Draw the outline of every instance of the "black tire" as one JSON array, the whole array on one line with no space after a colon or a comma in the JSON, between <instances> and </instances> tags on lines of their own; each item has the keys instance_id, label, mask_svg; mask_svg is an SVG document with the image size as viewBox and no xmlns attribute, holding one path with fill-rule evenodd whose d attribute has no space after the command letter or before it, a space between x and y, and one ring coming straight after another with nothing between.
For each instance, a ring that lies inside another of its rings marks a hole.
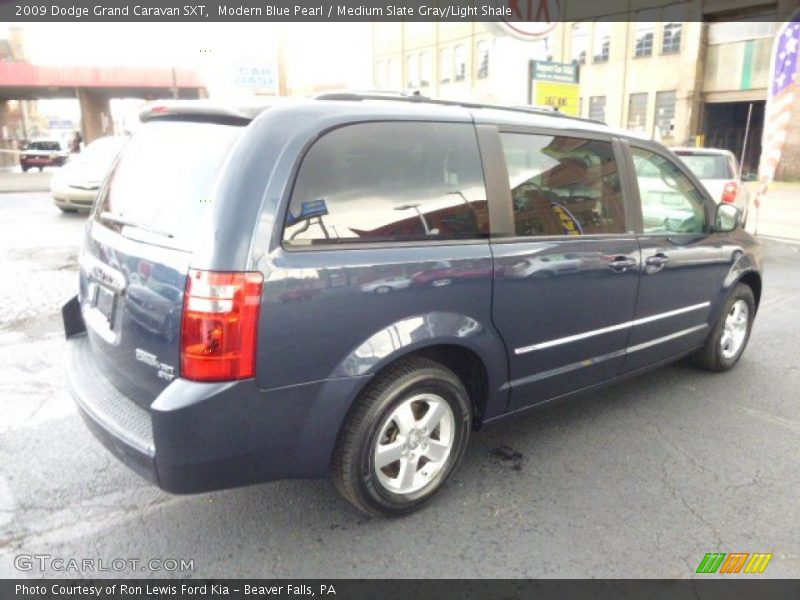
<instances>
[{"instance_id":1,"label":"black tire","mask_svg":"<svg viewBox=\"0 0 800 600\"><path fill-rule=\"evenodd\" d=\"M44 167L40 167L42 166L38 167L40 173L41 172L42 172Z\"/></svg>"},{"instance_id":2,"label":"black tire","mask_svg":"<svg viewBox=\"0 0 800 600\"><path fill-rule=\"evenodd\" d=\"M74 208L70 208L64 207L59 206L58 208L64 213L77 213L79 209Z\"/></svg>"},{"instance_id":3,"label":"black tire","mask_svg":"<svg viewBox=\"0 0 800 600\"><path fill-rule=\"evenodd\" d=\"M27 172L29 168L30 167L23 165L21 165L21 168L23 172Z\"/></svg>"},{"instance_id":4,"label":"black tire","mask_svg":"<svg viewBox=\"0 0 800 600\"><path fill-rule=\"evenodd\" d=\"M692 356L694 364L703 369L715 372L723 372L733 368L746 348L752 328L753 321L755 314L755 302L752 290L749 286L739 283L732 289L725 302L717 320L703 347ZM740 346L734 355L728 357L724 356L722 349L722 338L725 328L725 322L735 303L740 300L744 301L748 309L746 333Z\"/></svg>"},{"instance_id":5,"label":"black tire","mask_svg":"<svg viewBox=\"0 0 800 600\"><path fill-rule=\"evenodd\" d=\"M461 461L466 448L471 427L471 407L468 394L461 381L453 372L436 362L418 357L410 357L399 361L378 377L360 396L350 413L337 442L332 463L332 478L335 486L342 496L357 508L370 515L401 516L419 509L440 490ZM445 400L453 415L453 439L449 455L444 461L439 471L420 489L412 493L402 494L394 493L381 483L375 467L374 454L381 428L396 408L412 396L421 393L432 393Z\"/></svg>"}]
</instances>

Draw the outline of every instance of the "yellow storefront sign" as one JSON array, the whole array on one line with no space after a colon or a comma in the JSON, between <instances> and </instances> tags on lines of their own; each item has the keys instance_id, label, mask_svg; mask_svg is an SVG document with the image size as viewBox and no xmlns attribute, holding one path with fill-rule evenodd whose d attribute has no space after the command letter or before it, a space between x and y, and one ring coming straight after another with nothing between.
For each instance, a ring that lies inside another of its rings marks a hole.
<instances>
[{"instance_id":1,"label":"yellow storefront sign","mask_svg":"<svg viewBox=\"0 0 800 600\"><path fill-rule=\"evenodd\" d=\"M552 106L556 108L561 112L570 115L579 116L579 84L575 83L568 83L549 81L533 81L533 105L541 105Z\"/></svg>"}]
</instances>

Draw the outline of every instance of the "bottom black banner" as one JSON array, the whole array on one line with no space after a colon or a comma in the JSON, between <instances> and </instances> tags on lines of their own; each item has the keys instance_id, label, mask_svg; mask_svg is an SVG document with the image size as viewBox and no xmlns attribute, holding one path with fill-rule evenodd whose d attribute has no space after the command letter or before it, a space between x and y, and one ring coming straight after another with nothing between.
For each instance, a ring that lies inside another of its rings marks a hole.
<instances>
[{"instance_id":1,"label":"bottom black banner","mask_svg":"<svg viewBox=\"0 0 800 600\"><path fill-rule=\"evenodd\" d=\"M503 600L519 599L619 600L629 598L653 600L672 600L686 598L709 600L727 598L762 600L800 597L800 580L767 580L759 579L733 580L711 579L677 580L211 580L112 580L108 579L78 580L0 580L0 599L102 600L173 599L180 600L282 598L286 599L313 598L400 600L457 599Z\"/></svg>"}]
</instances>

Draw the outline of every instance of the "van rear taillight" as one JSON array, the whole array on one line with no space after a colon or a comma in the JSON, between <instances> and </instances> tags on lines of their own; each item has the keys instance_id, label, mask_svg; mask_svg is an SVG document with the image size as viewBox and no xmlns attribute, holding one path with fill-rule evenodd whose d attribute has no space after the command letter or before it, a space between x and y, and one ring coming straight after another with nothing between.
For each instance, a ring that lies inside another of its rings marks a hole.
<instances>
[{"instance_id":1,"label":"van rear taillight","mask_svg":"<svg viewBox=\"0 0 800 600\"><path fill-rule=\"evenodd\" d=\"M258 322L263 278L259 272L220 272L191 269L189 273L184 297L181 333L181 376L187 379L203 381L221 381L254 377Z\"/></svg>"},{"instance_id":2,"label":"van rear taillight","mask_svg":"<svg viewBox=\"0 0 800 600\"><path fill-rule=\"evenodd\" d=\"M738 190L737 182L729 182L724 185L723 194L721 200L724 203L733 203L735 202Z\"/></svg>"}]
</instances>

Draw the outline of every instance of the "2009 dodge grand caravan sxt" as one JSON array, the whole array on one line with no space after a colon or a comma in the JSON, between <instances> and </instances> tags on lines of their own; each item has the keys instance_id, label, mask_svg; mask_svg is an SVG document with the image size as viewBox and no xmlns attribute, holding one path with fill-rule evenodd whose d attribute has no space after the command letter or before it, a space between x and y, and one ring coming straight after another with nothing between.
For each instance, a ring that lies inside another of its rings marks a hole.
<instances>
[{"instance_id":1,"label":"2009 dodge grand caravan sxt","mask_svg":"<svg viewBox=\"0 0 800 600\"><path fill-rule=\"evenodd\" d=\"M699 366L719 372L734 367L747 343L762 289L760 248L740 226L737 208L715 203L688 169L665 148L594 122L531 109L487 107L410 98L339 94L258 110L180 103L151 107L107 177L85 230L78 296L64 306L70 387L87 424L106 447L136 471L170 492L191 493L284 478L331 477L342 494L364 512L393 515L414 511L443 486L461 460L471 430L524 409L622 378L691 354Z\"/></svg>"}]
</instances>

